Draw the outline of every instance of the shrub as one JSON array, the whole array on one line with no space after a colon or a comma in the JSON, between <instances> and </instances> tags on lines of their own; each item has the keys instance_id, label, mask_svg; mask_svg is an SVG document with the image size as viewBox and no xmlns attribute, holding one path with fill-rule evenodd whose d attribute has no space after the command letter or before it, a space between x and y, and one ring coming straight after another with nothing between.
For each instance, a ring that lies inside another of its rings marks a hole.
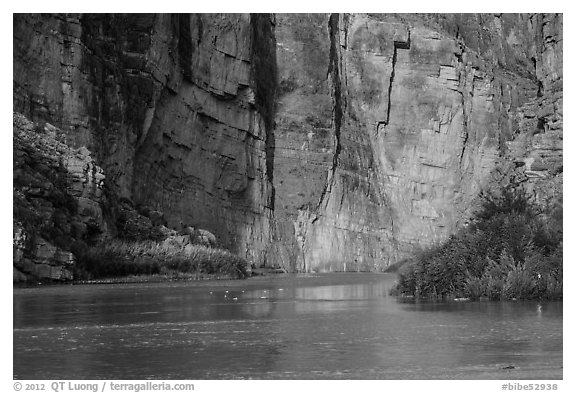
<instances>
[{"instance_id":1,"label":"shrub","mask_svg":"<svg viewBox=\"0 0 576 393\"><path fill-rule=\"evenodd\" d=\"M420 252L414 257L404 262L399 271L398 282L391 292L397 295L407 295L426 298L449 298L465 296L475 300L484 297L494 300L503 299L562 299L562 237L561 220L555 218L546 222L539 217L537 209L532 205L530 198L517 189L505 188L498 193L482 194L482 206L469 227L453 236L442 245Z\"/></svg>"},{"instance_id":2,"label":"shrub","mask_svg":"<svg viewBox=\"0 0 576 393\"><path fill-rule=\"evenodd\" d=\"M519 298L526 299L532 298L534 294L534 290L536 285L529 272L525 267L525 265L518 263L508 272L502 292L502 297L505 299Z\"/></svg>"},{"instance_id":3,"label":"shrub","mask_svg":"<svg viewBox=\"0 0 576 393\"><path fill-rule=\"evenodd\" d=\"M477 277L469 274L466 279L465 283L464 296L473 300L477 300L481 298L486 296L487 290L487 280L484 279L484 277Z\"/></svg>"},{"instance_id":4,"label":"shrub","mask_svg":"<svg viewBox=\"0 0 576 393\"><path fill-rule=\"evenodd\" d=\"M530 197L520 188L511 185L496 191L484 191L480 193L481 204L480 209L475 215L479 222L486 221L494 216L511 213L517 215L523 215L527 214L531 216L535 215L536 211Z\"/></svg>"},{"instance_id":5,"label":"shrub","mask_svg":"<svg viewBox=\"0 0 576 393\"><path fill-rule=\"evenodd\" d=\"M182 247L172 244L151 241L133 242L118 240L112 240L78 252L77 276L83 278L101 278L120 277L132 275L149 275L175 273L193 274L197 278L203 275L211 275L220 277L243 278L247 276L246 268L247 264L246 260L226 250L210 248L199 245L189 245Z\"/></svg>"}]
</instances>

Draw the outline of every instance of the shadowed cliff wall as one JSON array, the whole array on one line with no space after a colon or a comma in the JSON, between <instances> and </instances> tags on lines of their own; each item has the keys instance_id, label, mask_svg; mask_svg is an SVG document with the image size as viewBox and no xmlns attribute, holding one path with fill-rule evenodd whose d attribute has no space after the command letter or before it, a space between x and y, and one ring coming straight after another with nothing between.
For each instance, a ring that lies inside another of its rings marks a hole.
<instances>
[{"instance_id":1,"label":"shadowed cliff wall","mask_svg":"<svg viewBox=\"0 0 576 393\"><path fill-rule=\"evenodd\" d=\"M272 181L273 167L273 95L275 66L274 18L268 15L139 15L135 14L43 15L14 15L14 110L22 113L34 121L47 121L64 130L71 146L86 146L95 153L106 175L106 184L116 195L130 200L135 204L164 212L168 225L177 228L188 226L205 228L215 233L225 246L257 263L262 262L264 248L269 241L269 229L273 203Z\"/></svg>"}]
</instances>

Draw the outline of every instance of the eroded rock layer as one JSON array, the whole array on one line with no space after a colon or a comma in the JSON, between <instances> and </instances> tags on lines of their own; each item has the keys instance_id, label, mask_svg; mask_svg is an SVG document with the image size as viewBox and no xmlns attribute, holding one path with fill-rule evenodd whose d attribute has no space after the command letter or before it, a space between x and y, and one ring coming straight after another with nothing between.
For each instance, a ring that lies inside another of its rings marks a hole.
<instances>
[{"instance_id":1,"label":"eroded rock layer","mask_svg":"<svg viewBox=\"0 0 576 393\"><path fill-rule=\"evenodd\" d=\"M14 281L26 280L25 274L34 277L58 280L68 280L73 278L73 266L76 259L71 251L75 242L82 241L93 241L107 231L107 223L103 216L103 208L106 204L103 188L105 177L102 170L95 162L89 150L84 147L72 148L65 143L66 136L58 129L47 123L42 127L29 121L21 115L15 113L13 121L13 157L14 161L13 186L13 247Z\"/></svg>"}]
</instances>

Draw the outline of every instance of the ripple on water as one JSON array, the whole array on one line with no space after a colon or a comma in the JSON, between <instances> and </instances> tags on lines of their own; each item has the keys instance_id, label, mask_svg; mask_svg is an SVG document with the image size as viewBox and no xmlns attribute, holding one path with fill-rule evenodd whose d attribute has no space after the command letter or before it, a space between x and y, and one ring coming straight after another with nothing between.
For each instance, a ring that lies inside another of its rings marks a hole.
<instances>
[{"instance_id":1,"label":"ripple on water","mask_svg":"<svg viewBox=\"0 0 576 393\"><path fill-rule=\"evenodd\" d=\"M252 281L169 285L79 287L73 292L70 288L14 292L14 376L23 379L99 379L103 378L218 379L403 379L426 378L487 379L562 378L562 304L543 304L538 312L537 304L517 302L512 304L461 302L457 304L423 304L399 302L386 294L395 277L388 275L336 274ZM230 299L223 301L226 290ZM501 369L512 364L514 369Z\"/></svg>"}]
</instances>

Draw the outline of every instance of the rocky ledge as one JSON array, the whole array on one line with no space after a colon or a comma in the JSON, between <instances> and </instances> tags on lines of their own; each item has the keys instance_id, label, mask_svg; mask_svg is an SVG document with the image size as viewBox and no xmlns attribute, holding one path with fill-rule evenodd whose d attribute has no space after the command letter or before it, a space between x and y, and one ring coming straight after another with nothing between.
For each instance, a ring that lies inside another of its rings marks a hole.
<instances>
[{"instance_id":1,"label":"rocky ledge","mask_svg":"<svg viewBox=\"0 0 576 393\"><path fill-rule=\"evenodd\" d=\"M130 200L118 198L106 188L104 171L94 161L92 154L86 147L72 148L66 142L66 137L61 130L48 123L41 124L32 122L22 115L15 113L13 117L13 154L14 162L13 197L13 282L36 280L66 281L75 279L77 256L90 247L112 238L117 238L127 241L153 240L167 244L185 247L189 245L218 246L217 238L209 231L188 226L178 231L167 227L163 213L144 206L135 207Z\"/></svg>"},{"instance_id":2,"label":"rocky ledge","mask_svg":"<svg viewBox=\"0 0 576 393\"><path fill-rule=\"evenodd\" d=\"M63 280L73 279L72 269L75 259L71 249L80 241L90 241L103 232L106 225L103 219L102 205L104 176L101 168L93 161L90 151L84 147L77 149L70 148L66 143L66 138L60 130L48 123L42 124L32 123L22 115L13 114L13 158L14 162L13 183L13 249L14 281L24 280L29 276L48 279Z\"/></svg>"}]
</instances>

